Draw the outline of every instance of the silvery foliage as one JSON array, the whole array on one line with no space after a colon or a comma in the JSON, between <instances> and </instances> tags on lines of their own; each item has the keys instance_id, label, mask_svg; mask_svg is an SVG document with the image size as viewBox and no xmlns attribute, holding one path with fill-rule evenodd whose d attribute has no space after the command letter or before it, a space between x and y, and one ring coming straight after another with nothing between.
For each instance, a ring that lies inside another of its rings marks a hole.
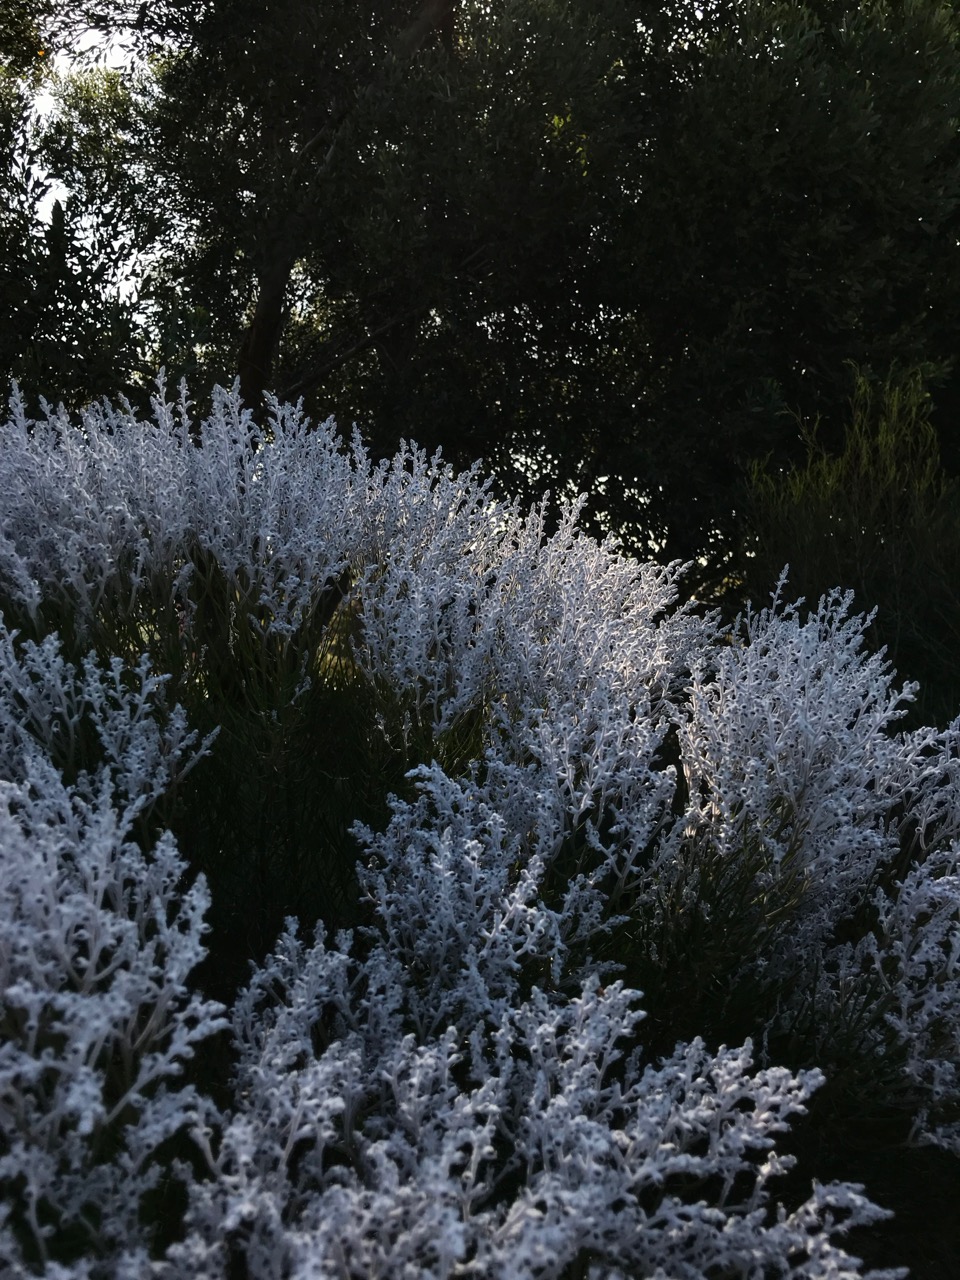
<instances>
[{"instance_id":1,"label":"silvery foliage","mask_svg":"<svg viewBox=\"0 0 960 1280\"><path fill-rule=\"evenodd\" d=\"M883 655L865 656L862 637L870 618L848 616L852 596L837 591L802 620L797 606L774 606L744 620L740 643L720 650L694 678L690 716L681 729L683 758L692 800L686 820L699 837L732 858L751 836L760 853L753 893L762 904L784 877L796 887L795 909L772 931L770 953L747 960L747 968L780 981L785 992L780 1022L788 1026L806 1004L828 1035L846 1022L864 1020L860 1052L900 1062L903 1089L916 1109L915 1136L960 1153L960 1124L955 1120L960 1087L960 726L903 733L890 731L913 687L896 690ZM838 939L841 925L867 920L856 942ZM816 974L812 992L803 975Z\"/></svg>"},{"instance_id":2,"label":"silvery foliage","mask_svg":"<svg viewBox=\"0 0 960 1280\"><path fill-rule=\"evenodd\" d=\"M213 415L204 423L201 448L194 447L185 389L176 404L167 403L161 379L152 422L138 422L128 408L120 410L106 403L88 409L79 431L62 408L40 423L28 421L15 388L0 458L3 516L0 538L0 575L11 595L34 618L43 602L75 611L79 631L89 629L105 602L121 613L158 586L191 617L191 583L207 562L214 561L231 587L252 605L241 621L255 631L268 630L271 637L289 641L310 617L317 600L316 584L338 576L355 552L360 530L351 496L356 468L339 447L331 422L313 430L295 410L276 404L270 430L272 448L262 448L264 437L240 411L236 395L217 390Z\"/></svg>"},{"instance_id":3,"label":"silvery foliage","mask_svg":"<svg viewBox=\"0 0 960 1280\"><path fill-rule=\"evenodd\" d=\"M407 1029L404 1004L412 983L386 951L358 961L346 936L332 949L299 943L291 926L274 956L238 1004L234 1016L241 1053L237 1107L209 1161L214 1177L194 1184L186 1240L170 1249L166 1276L222 1276L239 1265L257 1277L560 1277L582 1263L584 1275L700 1278L708 1274L853 1277L860 1268L834 1241L836 1218L848 1227L875 1220L879 1212L854 1185L815 1186L812 1196L792 1214L770 1208L768 1183L789 1164L772 1145L819 1082L819 1075L772 1068L751 1074L750 1047L711 1053L698 1041L679 1047L666 1062L643 1069L623 1051L641 1017L633 991L587 981L578 997L562 999L533 987L527 997L504 1003L501 1018L420 1037Z\"/></svg>"},{"instance_id":4,"label":"silvery foliage","mask_svg":"<svg viewBox=\"0 0 960 1280\"><path fill-rule=\"evenodd\" d=\"M83 694L66 692L55 642L0 648L8 688L27 679L29 700L11 694L1 730L11 787L4 841L31 888L10 904L8 955L31 955L35 936L52 939L36 977L95 1005L98 994L63 986L56 964L75 969L99 930L114 929L105 976L138 999L140 964L149 970L164 1040L156 1092L132 1106L127 1149L100 1163L101 1259L69 1275L254 1276L650 1276L857 1276L836 1235L879 1214L854 1186L820 1187L793 1213L772 1206L770 1183L786 1164L773 1145L820 1081L818 1072L751 1066L751 1046L713 1051L694 1040L654 1066L641 1059L640 995L621 984L604 948L620 912L645 912L655 940L664 886L697 896L689 867L735 861L750 849L744 906L758 913L787 884L791 910L743 960L743 977L780 984L785 1026L812 997L830 1014L850 990L877 990L876 1050L894 1057L925 1137L955 1143L946 1115L958 1099L957 944L957 732L890 733L900 698L883 663L861 653L864 625L836 595L806 618L778 601L725 638L715 622L674 606L676 569L635 565L577 531L575 508L548 518L492 499L476 468L462 477L411 448L379 468L289 407L274 405L266 428L256 428L225 391L195 441L185 394L171 407L160 390L152 424L103 405L73 428L62 414L29 424L15 398L0 452L0 592L33 620L49 605L91 632L104 608L134 612L144 596L178 603L188 637L199 580L213 563L238 602L229 626L292 651L327 605L331 582L346 582L356 671L396 710L411 741L475 740L474 762L452 777L422 754L415 799L395 799L386 831L364 831L360 879L377 925L360 936L299 941L293 922L232 1012L238 1065L233 1110L225 1116L167 1078L218 1016L184 985L200 953L203 885L178 886L183 867L167 836L146 857L128 839L131 823L173 780L170 761L196 747L173 711L151 739L150 669L85 668ZM37 1139L18 1165L75 1213L81 1156L48 1166L44 1118L82 1147L105 1117L67 1037L42 1046L45 1082L62 1080L68 1101L5 1083L4 1101L36 1113ZM132 1206L149 1171L147 1147L187 1123L207 1170L176 1166L190 1193L182 1241L148 1264ZM55 774L80 701L103 725L104 768L70 789ZM107 1003L88 1023L130 1034L130 1015ZM121 924L150 920L137 955L120 947ZM836 926L856 915L869 921L855 942L838 940Z\"/></svg>"},{"instance_id":5,"label":"silvery foliage","mask_svg":"<svg viewBox=\"0 0 960 1280\"><path fill-rule=\"evenodd\" d=\"M148 1238L141 1221L141 1207L164 1173L154 1154L168 1139L196 1127L210 1104L180 1078L198 1043L224 1026L223 1009L191 992L188 978L202 956L208 895L202 879L184 888L186 866L169 834L145 851L133 838L134 826L210 745L188 731L178 708L164 715L163 679L144 663L124 674L116 662L104 671L91 659L80 672L63 659L55 638L21 644L0 624L0 993L0 1268L6 1276L26 1275L47 1261L46 1275L62 1273L53 1257L66 1236L134 1273L146 1263ZM68 785L60 768L71 769L76 737L86 730L96 734L103 764L93 773L80 770ZM89 1274L82 1264L71 1275Z\"/></svg>"}]
</instances>

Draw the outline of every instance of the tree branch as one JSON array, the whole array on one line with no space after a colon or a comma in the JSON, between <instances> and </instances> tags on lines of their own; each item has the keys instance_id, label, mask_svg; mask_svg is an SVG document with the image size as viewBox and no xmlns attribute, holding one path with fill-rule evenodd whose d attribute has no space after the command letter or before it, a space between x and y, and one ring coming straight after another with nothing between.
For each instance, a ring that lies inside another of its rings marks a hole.
<instances>
[{"instance_id":1,"label":"tree branch","mask_svg":"<svg viewBox=\"0 0 960 1280\"><path fill-rule=\"evenodd\" d=\"M397 326L427 313L428 307L421 305L395 315L341 349L333 353L307 373L278 392L278 399L285 402L292 402L318 385L327 374L350 359L375 345L378 340Z\"/></svg>"}]
</instances>

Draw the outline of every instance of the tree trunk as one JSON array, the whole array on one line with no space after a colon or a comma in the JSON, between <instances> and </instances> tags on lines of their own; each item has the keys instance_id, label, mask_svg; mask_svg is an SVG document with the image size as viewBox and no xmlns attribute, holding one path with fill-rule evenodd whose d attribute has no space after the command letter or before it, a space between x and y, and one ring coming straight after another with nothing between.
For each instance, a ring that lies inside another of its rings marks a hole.
<instances>
[{"instance_id":1,"label":"tree trunk","mask_svg":"<svg viewBox=\"0 0 960 1280\"><path fill-rule=\"evenodd\" d=\"M283 326L283 305L286 289L294 262L294 255L289 252L277 252L264 262L257 274L258 296L253 319L241 343L238 361L238 372L242 402L258 419L262 411L264 392L268 385Z\"/></svg>"},{"instance_id":2,"label":"tree trunk","mask_svg":"<svg viewBox=\"0 0 960 1280\"><path fill-rule=\"evenodd\" d=\"M283 247L266 256L257 272L258 295L253 319L241 343L238 359L238 372L242 404L258 418L262 414L264 393L269 384L274 359L281 339L284 321L283 303L286 289L298 253L289 246L302 244L295 218L292 229L290 223L275 237L275 243ZM454 16L457 0L422 0L415 17L398 35L397 52L401 58L412 58L433 35L438 35L448 55L453 53ZM321 171L327 168L339 130L328 123L301 149L298 164L332 134L334 141ZM381 328L375 326L370 340L377 341L380 333L393 328L397 321L392 319Z\"/></svg>"}]
</instances>

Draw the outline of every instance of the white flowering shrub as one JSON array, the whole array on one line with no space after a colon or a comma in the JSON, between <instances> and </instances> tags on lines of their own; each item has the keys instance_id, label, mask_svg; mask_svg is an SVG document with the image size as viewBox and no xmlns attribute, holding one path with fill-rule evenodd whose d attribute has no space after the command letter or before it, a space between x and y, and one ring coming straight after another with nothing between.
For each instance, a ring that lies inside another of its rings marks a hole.
<instances>
[{"instance_id":1,"label":"white flowering shrub","mask_svg":"<svg viewBox=\"0 0 960 1280\"><path fill-rule=\"evenodd\" d=\"M410 447L382 466L282 405L257 426L226 391L198 429L185 396L167 405L161 385L149 424L104 404L73 425L61 413L28 423L15 397L0 443L0 858L0 1018L0 1271L56 1277L648 1277L652 1280L861 1276L843 1234L883 1216L858 1185L834 1184L777 1202L789 1158L776 1147L824 1081L872 1081L879 1104L903 1113L915 1137L960 1153L960 730L898 732L905 698L839 592L808 611L776 600L730 632L676 601L676 569L634 563L578 531L576 509L523 511L492 496L476 469L460 477ZM230 1007L231 1041L208 1052L224 1021L216 997Z\"/></svg>"}]
</instances>

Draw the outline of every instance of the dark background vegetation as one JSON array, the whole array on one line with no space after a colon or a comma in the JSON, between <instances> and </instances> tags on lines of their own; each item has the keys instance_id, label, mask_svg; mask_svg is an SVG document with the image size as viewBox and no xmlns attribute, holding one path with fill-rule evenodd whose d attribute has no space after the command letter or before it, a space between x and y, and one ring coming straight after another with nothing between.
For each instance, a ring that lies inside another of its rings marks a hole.
<instances>
[{"instance_id":1,"label":"dark background vegetation","mask_svg":"<svg viewBox=\"0 0 960 1280\"><path fill-rule=\"evenodd\" d=\"M857 374L881 384L893 369L920 376L946 470L957 472L960 156L960 16L942 3L638 3L634 0L327 0L239 0L73 3L14 0L1 26L0 373L20 379L27 394L76 407L105 393L143 402L161 364L202 403L211 385L239 377L248 404L259 407L264 391L304 401L312 414L359 426L376 454L410 437L463 465L480 458L506 490L586 491L589 521L640 553L696 561L690 586L711 597L740 589L754 529L744 479L759 459L773 472L804 459L803 431L818 421L821 445L841 450ZM56 108L39 122L29 112L52 55L89 30L100 34L72 75L50 84ZM102 60L109 39L121 39L139 60L112 72ZM60 198L38 218L45 180Z\"/></svg>"},{"instance_id":2,"label":"dark background vegetation","mask_svg":"<svg viewBox=\"0 0 960 1280\"><path fill-rule=\"evenodd\" d=\"M213 385L238 378L246 404L259 415L265 393L303 401L311 415L357 426L378 457L411 438L464 466L479 458L504 492L587 493L586 523L640 555L689 561L688 591L730 612L767 596L788 562L791 594L812 600L834 585L852 588L902 675L922 682L916 718L946 724L960 709L955 657L960 639L960 16L953 5L924 0L868 3L722 0L174 0L8 0L0 17L0 377L19 380L32 407L43 397L73 409L106 394L144 407L160 365L203 406ZM879 1201L901 1206L898 1225L873 1241L874 1262L913 1261L915 1276L950 1275L958 1241L941 1239L929 1198L944 1187L943 1222L954 1219L956 1161L923 1170L895 1151L897 1135L837 1133L825 1103L819 1131L840 1176L861 1171ZM66 75L52 75L52 55L93 30L97 38ZM105 50L119 38L136 58L110 70ZM928 1197L913 1221L911 1193L922 1180ZM53 94L52 110L34 113L40 90Z\"/></svg>"}]
</instances>

